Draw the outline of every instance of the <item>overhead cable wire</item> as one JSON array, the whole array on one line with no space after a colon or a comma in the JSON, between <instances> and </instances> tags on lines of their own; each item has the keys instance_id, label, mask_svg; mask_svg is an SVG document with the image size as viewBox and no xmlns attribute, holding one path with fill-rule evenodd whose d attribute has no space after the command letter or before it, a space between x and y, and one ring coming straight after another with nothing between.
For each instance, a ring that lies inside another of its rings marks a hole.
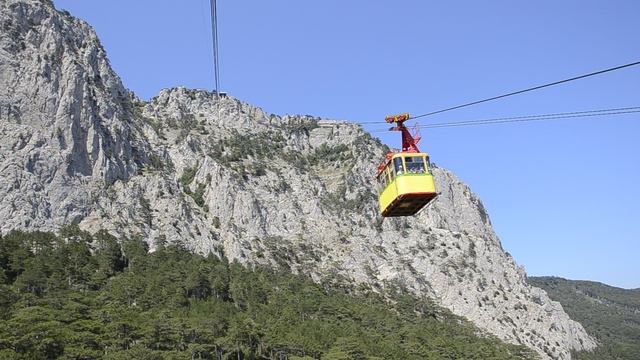
<instances>
[{"instance_id":1,"label":"overhead cable wire","mask_svg":"<svg viewBox=\"0 0 640 360\"><path fill-rule=\"evenodd\" d=\"M217 21L217 4L216 0L210 0L211 22L211 29L213 57L214 73L214 83L216 98L219 96L220 83L219 74L219 57Z\"/></svg>"},{"instance_id":2,"label":"overhead cable wire","mask_svg":"<svg viewBox=\"0 0 640 360\"><path fill-rule=\"evenodd\" d=\"M510 117L493 118L473 120L418 125L415 127L422 129L426 129L450 127L472 126L511 123L540 121L586 117L606 116L636 113L640 113L640 107L627 107L623 108L619 108L571 112L534 115ZM370 132L385 132L390 131L387 129L377 129Z\"/></svg>"},{"instance_id":3,"label":"overhead cable wire","mask_svg":"<svg viewBox=\"0 0 640 360\"><path fill-rule=\"evenodd\" d=\"M614 71L633 66L640 65L640 61L630 63L606 69L581 75L566 79L532 87L525 89L508 93L501 95L488 98L439 110L411 117L410 119L415 119L433 115L478 104L512 96L553 86L574 81L581 79L598 75Z\"/></svg>"},{"instance_id":4,"label":"overhead cable wire","mask_svg":"<svg viewBox=\"0 0 640 360\"><path fill-rule=\"evenodd\" d=\"M490 123L497 123L527 120L534 121L538 119L557 118L582 117L587 116L609 115L640 112L640 107L628 107L626 108L618 108L610 109L594 110L575 112L556 113L548 114L523 116L486 119L467 121L450 122L419 125L417 126L421 128L432 128L450 126L460 126Z\"/></svg>"},{"instance_id":5,"label":"overhead cable wire","mask_svg":"<svg viewBox=\"0 0 640 360\"><path fill-rule=\"evenodd\" d=\"M578 80L630 67L640 65L640 61L634 62L585 74L558 81L532 87L521 90L508 93L501 95L488 98L467 103L434 111L410 117L409 120L416 119L446 112L483 103L528 92ZM359 124L376 124L385 123L385 121L371 121L367 122L359 122Z\"/></svg>"}]
</instances>

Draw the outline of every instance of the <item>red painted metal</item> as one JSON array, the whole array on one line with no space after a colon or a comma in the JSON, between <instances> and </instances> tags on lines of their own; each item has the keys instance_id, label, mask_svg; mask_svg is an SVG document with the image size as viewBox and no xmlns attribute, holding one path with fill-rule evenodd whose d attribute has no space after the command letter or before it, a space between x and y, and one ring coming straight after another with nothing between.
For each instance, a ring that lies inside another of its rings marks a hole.
<instances>
[{"instance_id":1,"label":"red painted metal","mask_svg":"<svg viewBox=\"0 0 640 360\"><path fill-rule=\"evenodd\" d=\"M421 138L419 134L419 129L416 125L414 129L414 133L413 135L403 123L411 118L407 112L402 114L386 116L384 120L388 123L394 123L397 125L389 129L391 131L400 131L402 135L402 147L401 152L406 153L418 153L420 152L417 145ZM379 176L393 156L399 152L390 152L385 156L385 160L379 165L377 176Z\"/></svg>"},{"instance_id":2,"label":"red painted metal","mask_svg":"<svg viewBox=\"0 0 640 360\"><path fill-rule=\"evenodd\" d=\"M411 118L407 112L403 114L386 116L384 120L388 123L396 123L396 126L390 129L390 131L400 131L402 134L402 152L416 153L420 152L417 145L421 138L417 133L418 127L415 128L417 134L412 135L408 128L403 123Z\"/></svg>"}]
</instances>

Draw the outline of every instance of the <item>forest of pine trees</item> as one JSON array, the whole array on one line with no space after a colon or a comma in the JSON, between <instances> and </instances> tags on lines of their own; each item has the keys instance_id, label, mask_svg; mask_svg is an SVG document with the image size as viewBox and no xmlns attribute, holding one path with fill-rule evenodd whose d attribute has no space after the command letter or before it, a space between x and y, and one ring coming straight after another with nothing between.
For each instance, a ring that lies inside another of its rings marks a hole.
<instances>
[{"instance_id":1,"label":"forest of pine trees","mask_svg":"<svg viewBox=\"0 0 640 360\"><path fill-rule=\"evenodd\" d=\"M119 241L104 231L91 235L71 225L61 230L59 234L13 231L0 238L0 359L364 359L534 359L534 354L524 347L506 344L493 337L485 336L471 324L424 299L417 299L398 289L379 294L314 283L306 277L263 267L249 269L213 255L205 256L190 253L183 245L166 245L151 253L142 238Z\"/></svg>"}]
</instances>

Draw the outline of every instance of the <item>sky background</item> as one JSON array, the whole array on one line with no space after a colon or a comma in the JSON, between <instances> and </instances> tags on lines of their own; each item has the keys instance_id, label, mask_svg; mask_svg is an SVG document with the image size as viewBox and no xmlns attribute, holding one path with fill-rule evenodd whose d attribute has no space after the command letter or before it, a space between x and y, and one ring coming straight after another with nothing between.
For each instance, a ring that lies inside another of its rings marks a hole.
<instances>
[{"instance_id":1,"label":"sky background","mask_svg":"<svg viewBox=\"0 0 640 360\"><path fill-rule=\"evenodd\" d=\"M387 114L403 112L418 114L640 60L640 1L564 0L510 1L336 0L312 1L286 0L218 0L222 91L275 114L305 114L355 122L382 121ZM422 130L421 150L429 152L433 162L454 172L483 200L504 247L530 275L554 275L573 279L598 281L626 288L640 288L640 114L516 124ZM208 0L171 1L167 0L106 1L54 0L57 8L67 10L94 26L106 49L112 64L126 86L147 100L164 88L179 86L212 89L213 80ZM419 120L419 124L500 117L640 106L640 66ZM373 132L387 144L398 147L400 139L398 133ZM368 131L384 129L386 125L365 125Z\"/></svg>"}]
</instances>

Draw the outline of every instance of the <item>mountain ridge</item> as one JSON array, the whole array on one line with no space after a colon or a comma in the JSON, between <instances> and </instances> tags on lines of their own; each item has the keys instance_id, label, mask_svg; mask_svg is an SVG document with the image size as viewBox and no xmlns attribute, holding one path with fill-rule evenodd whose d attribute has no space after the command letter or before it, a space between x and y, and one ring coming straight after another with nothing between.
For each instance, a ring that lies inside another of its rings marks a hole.
<instances>
[{"instance_id":1,"label":"mountain ridge","mask_svg":"<svg viewBox=\"0 0 640 360\"><path fill-rule=\"evenodd\" d=\"M411 219L380 219L371 177L386 148L357 125L307 116L276 116L229 96L218 99L212 93L182 88L165 89L148 101L142 101L126 89L112 69L95 33L88 24L55 10L49 1L5 0L1 3L0 74L0 104L6 110L0 124L0 189L0 232L16 229L55 230L71 222L92 233L102 229L121 237L143 236L152 247L182 241L193 251L223 255L241 262L287 268L315 279L362 286L374 290L392 284L435 299L438 303L506 341L529 346L546 358L569 359L571 350L590 350L596 345L592 338L541 290L525 283L526 272L503 250L480 199L449 171L434 166L433 172L441 194L430 208Z\"/></svg>"},{"instance_id":2,"label":"mountain ridge","mask_svg":"<svg viewBox=\"0 0 640 360\"><path fill-rule=\"evenodd\" d=\"M637 359L640 355L640 306L640 289L624 289L593 281L575 280L570 280L559 277L532 277L528 278L528 282L545 290L556 301L560 302L571 316L583 323L586 329L597 338L600 345L593 353L581 353L576 357L580 359Z\"/></svg>"}]
</instances>

